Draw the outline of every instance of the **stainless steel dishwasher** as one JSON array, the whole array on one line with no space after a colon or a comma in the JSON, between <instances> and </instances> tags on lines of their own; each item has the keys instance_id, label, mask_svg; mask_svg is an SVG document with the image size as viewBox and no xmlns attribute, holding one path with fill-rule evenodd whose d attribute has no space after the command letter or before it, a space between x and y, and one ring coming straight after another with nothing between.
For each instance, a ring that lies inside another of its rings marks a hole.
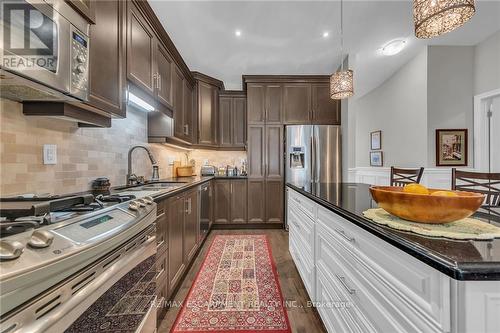
<instances>
[{"instance_id":1,"label":"stainless steel dishwasher","mask_svg":"<svg viewBox=\"0 0 500 333\"><path fill-rule=\"evenodd\" d=\"M207 235L211 227L212 223L212 186L210 181L201 185L201 197L200 220L200 241L203 241Z\"/></svg>"}]
</instances>

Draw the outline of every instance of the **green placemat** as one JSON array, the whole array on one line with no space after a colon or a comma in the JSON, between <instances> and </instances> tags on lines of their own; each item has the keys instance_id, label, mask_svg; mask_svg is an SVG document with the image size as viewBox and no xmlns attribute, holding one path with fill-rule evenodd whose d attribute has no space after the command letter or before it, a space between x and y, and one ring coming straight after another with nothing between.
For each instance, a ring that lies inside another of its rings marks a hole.
<instances>
[{"instance_id":1,"label":"green placemat","mask_svg":"<svg viewBox=\"0 0 500 333\"><path fill-rule=\"evenodd\" d=\"M376 223L388 226L397 230L408 231L427 236L436 237L441 237L464 240L466 239L479 240L488 240L496 238L500 238L500 228L488 223L472 218L467 218L450 223L440 224L430 224L418 223L405 220L390 214L382 208L373 208L363 212L363 215Z\"/></svg>"}]
</instances>

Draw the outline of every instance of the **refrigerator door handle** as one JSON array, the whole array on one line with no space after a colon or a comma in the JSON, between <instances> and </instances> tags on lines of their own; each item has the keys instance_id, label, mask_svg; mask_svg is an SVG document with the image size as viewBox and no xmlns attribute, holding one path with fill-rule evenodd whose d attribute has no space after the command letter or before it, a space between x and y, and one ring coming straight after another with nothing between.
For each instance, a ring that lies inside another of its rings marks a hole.
<instances>
[{"instance_id":1,"label":"refrigerator door handle","mask_svg":"<svg viewBox=\"0 0 500 333\"><path fill-rule=\"evenodd\" d=\"M313 126L310 140L311 142L311 182L316 182L316 150L314 132L314 128Z\"/></svg>"}]
</instances>

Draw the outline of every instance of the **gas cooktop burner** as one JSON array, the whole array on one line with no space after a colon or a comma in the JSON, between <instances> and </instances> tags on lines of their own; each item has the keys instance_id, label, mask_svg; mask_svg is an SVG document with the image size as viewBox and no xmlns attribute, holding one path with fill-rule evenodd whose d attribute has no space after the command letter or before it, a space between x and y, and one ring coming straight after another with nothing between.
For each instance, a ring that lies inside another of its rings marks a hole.
<instances>
[{"instance_id":1,"label":"gas cooktop burner","mask_svg":"<svg viewBox=\"0 0 500 333\"><path fill-rule=\"evenodd\" d=\"M136 198L136 196L134 195L110 194L112 195L100 195L96 197L96 201L105 202L114 202L119 203L131 200Z\"/></svg>"}]
</instances>

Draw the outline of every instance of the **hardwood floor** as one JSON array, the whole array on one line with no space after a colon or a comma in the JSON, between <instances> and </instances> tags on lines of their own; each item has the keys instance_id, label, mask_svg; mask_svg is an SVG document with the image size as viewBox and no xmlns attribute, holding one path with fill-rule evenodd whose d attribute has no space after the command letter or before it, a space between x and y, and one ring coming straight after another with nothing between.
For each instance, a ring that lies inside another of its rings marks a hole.
<instances>
[{"instance_id":1,"label":"hardwood floor","mask_svg":"<svg viewBox=\"0 0 500 333\"><path fill-rule=\"evenodd\" d=\"M218 234L267 234L270 241L273 255L275 261L284 298L288 305L287 310L292 332L303 333L321 333L326 331L315 309L307 305L309 299L303 285L297 270L288 251L288 233L282 230L214 230L210 233L173 300L178 304L184 300L195 278L196 274L200 268L209 246L212 241L214 236ZM160 326L159 333L165 333L169 332L176 318L180 308L178 307L172 307L167 312Z\"/></svg>"}]
</instances>

